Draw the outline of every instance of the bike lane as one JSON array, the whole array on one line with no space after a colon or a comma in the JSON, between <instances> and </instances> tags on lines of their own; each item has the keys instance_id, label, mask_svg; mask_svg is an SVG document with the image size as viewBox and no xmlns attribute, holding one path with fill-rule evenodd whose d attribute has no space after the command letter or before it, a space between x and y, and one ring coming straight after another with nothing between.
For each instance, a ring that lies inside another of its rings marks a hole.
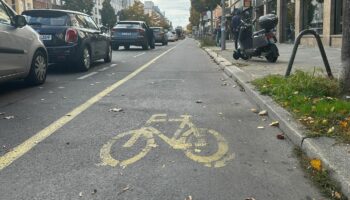
<instances>
[{"instance_id":1,"label":"bike lane","mask_svg":"<svg viewBox=\"0 0 350 200\"><path fill-rule=\"evenodd\" d=\"M250 197L258 199L303 199L312 198L321 199L316 191L303 176L297 161L292 155L292 145L287 141L281 141L274 139L280 131L267 125L271 122L268 118L263 119L250 111L254 106L238 88L231 87L234 83L227 81L223 84L223 76L192 40L185 40L182 44L157 60L153 60L150 66L126 81L104 97L91 102L91 106L66 124L0 172L0 195L6 199L182 199L190 196L194 199L244 199ZM256 129L263 125L265 129Z\"/></svg>"}]
</instances>

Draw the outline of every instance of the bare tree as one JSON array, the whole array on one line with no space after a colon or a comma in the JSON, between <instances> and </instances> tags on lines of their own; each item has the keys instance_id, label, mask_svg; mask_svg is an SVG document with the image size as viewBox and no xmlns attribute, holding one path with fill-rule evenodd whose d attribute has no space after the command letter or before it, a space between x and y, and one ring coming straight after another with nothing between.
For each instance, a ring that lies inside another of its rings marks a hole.
<instances>
[{"instance_id":1,"label":"bare tree","mask_svg":"<svg viewBox=\"0 0 350 200\"><path fill-rule=\"evenodd\" d=\"M350 92L350 0L344 0L343 5L343 23L342 52L342 60L343 70L341 80L343 84L343 90L345 93Z\"/></svg>"}]
</instances>

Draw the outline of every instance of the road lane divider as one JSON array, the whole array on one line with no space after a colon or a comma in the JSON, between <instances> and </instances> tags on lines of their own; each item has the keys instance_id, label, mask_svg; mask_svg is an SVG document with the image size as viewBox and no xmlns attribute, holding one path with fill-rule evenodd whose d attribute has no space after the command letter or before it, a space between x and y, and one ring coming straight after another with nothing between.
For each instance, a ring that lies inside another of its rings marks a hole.
<instances>
[{"instance_id":1,"label":"road lane divider","mask_svg":"<svg viewBox=\"0 0 350 200\"><path fill-rule=\"evenodd\" d=\"M98 73L99 72L92 72L90 73L85 75L77 78L78 80L82 80L86 78L90 77Z\"/></svg>"},{"instance_id":2,"label":"road lane divider","mask_svg":"<svg viewBox=\"0 0 350 200\"><path fill-rule=\"evenodd\" d=\"M133 57L135 58L143 55L146 54L145 52L134 56Z\"/></svg>"},{"instance_id":3,"label":"road lane divider","mask_svg":"<svg viewBox=\"0 0 350 200\"><path fill-rule=\"evenodd\" d=\"M7 167L12 163L24 155L41 142L43 141L68 123L97 102L110 93L134 77L147 68L153 63L177 47L179 44L164 52L151 60L121 80L118 81L109 86L82 104L72 110L60 118L55 121L45 128L38 132L34 135L2 156L0 158L0 172Z\"/></svg>"}]
</instances>

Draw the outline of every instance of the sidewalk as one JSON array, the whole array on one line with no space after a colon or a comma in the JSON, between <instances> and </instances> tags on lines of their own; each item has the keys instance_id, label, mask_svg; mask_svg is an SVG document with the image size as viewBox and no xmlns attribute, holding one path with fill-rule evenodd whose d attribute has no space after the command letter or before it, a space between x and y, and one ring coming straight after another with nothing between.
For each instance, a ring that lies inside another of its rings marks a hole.
<instances>
[{"instance_id":1,"label":"sidewalk","mask_svg":"<svg viewBox=\"0 0 350 200\"><path fill-rule=\"evenodd\" d=\"M226 46L226 50L222 51L220 47L215 47L209 48L219 54L230 62L238 67L248 74L254 79L256 78L265 76L269 74L279 74L284 75L286 71L289 61L293 47L293 45L287 44L277 44L279 50L280 56L276 63L271 63L267 62L265 58L261 58L253 57L251 60L245 61L241 59L235 61L232 56L234 48L233 41L227 41ZM318 72L323 72L326 76L326 72L319 49L318 47L312 48L305 47L300 45L297 52L293 67L293 70L300 69L304 71L308 71L313 72L316 68ZM341 49L333 48L325 48L326 54L332 70L334 77L338 78L340 72L341 66L341 62L340 57L341 53Z\"/></svg>"},{"instance_id":2,"label":"sidewalk","mask_svg":"<svg viewBox=\"0 0 350 200\"><path fill-rule=\"evenodd\" d=\"M251 80L271 74L279 74L284 75L287 67L292 50L293 45L281 44L277 44L281 55L276 63L269 63L264 59L254 58L247 61L241 60L235 60L232 58L233 46L233 42L227 41L227 50L221 51L219 47L205 47L204 49L219 65L222 70L230 77L235 80L256 103L260 108L268 111L270 117L274 120L279 121L279 127L295 145L301 147L308 156L312 158L318 158L322 160L324 166L330 170L332 177L340 183L344 194L350 197L350 144L338 144L334 139L322 137L323 138L306 138L304 133L305 129L299 122L293 119L293 116L276 103L270 97L260 95L250 83ZM321 69L326 76L325 69L318 48L311 48L300 46L294 63L293 70L298 69L312 72L316 69ZM340 49L330 48L325 48L334 77L338 77L341 69L340 53Z\"/></svg>"}]
</instances>

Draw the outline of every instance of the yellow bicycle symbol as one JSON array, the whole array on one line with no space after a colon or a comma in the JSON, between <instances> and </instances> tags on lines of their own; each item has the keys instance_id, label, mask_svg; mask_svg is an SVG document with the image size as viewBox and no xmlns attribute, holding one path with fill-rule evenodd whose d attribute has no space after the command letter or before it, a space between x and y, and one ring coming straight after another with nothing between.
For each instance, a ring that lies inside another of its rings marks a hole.
<instances>
[{"instance_id":1,"label":"yellow bicycle symbol","mask_svg":"<svg viewBox=\"0 0 350 200\"><path fill-rule=\"evenodd\" d=\"M183 115L179 118L172 119L168 119L166 114L157 114L151 116L151 118L146 122L145 127L135 130L133 130L119 134L111 139L105 144L103 146L100 151L100 156L102 161L102 165L111 166L113 167L118 166L125 167L138 161L147 155L151 149L157 147L154 136L158 136L160 138L174 149L183 150L186 156L194 161L201 163L208 167L222 167L226 165L226 162L234 158L234 154L229 154L229 147L227 142L223 136L214 130L201 128L197 128L191 121L191 115ZM119 141L125 138L130 138L120 147L125 148L133 147L138 140L145 139L145 147L140 152L128 159L120 160L115 159L117 152L112 156L112 148L115 149L114 145ZM173 137L169 138L151 125L157 123L164 123L166 122L176 122L180 124ZM201 148L208 146L208 141L205 137L212 137L216 140L213 145L215 148L214 152L209 155L201 153Z\"/></svg>"}]
</instances>

